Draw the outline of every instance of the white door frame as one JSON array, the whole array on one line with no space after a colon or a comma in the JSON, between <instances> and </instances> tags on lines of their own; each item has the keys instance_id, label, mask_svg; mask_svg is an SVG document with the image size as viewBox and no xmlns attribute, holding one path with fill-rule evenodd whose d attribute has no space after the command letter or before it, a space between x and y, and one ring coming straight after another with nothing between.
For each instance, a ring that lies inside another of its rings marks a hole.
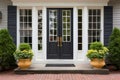
<instances>
[{"instance_id":1,"label":"white door frame","mask_svg":"<svg viewBox=\"0 0 120 80\"><path fill-rule=\"evenodd\" d=\"M17 10L17 34L18 32L17 37L17 47L20 43L20 39L19 28L20 27L19 22L20 22L19 19L19 9L24 9L28 8L32 9L32 28L33 32L32 36L33 34L32 41L33 41L32 44L36 44L32 46L33 48L34 54L35 52L34 56L33 63L43 63L41 62L46 63L67 63L84 62L82 63L88 62L87 57L86 59L86 55L88 48L88 7L86 6L81 7L73 6L72 7L72 3L71 6L68 7L68 5L67 8L73 8L73 59L69 60L61 59L47 59L47 50L46 52L47 48L47 8L51 8L51 6L44 6L39 8L34 6L32 7L27 7L29 6L25 7L26 6L22 7L18 7ZM42 9L43 13L43 21L42 21L44 25L43 26L43 35L42 33L43 39L43 50L39 52L36 47L37 47L37 42L38 44L37 38L38 34L37 36L38 32L35 30L39 30L36 28L38 27L37 23L38 25L37 19L38 21L37 11L40 9ZM82 9L83 15L83 23L82 27L83 26L82 36L83 40L82 38L83 49L79 54L79 52L77 48L78 48L78 23L77 25L78 19L78 18L77 14L78 16L77 12L78 14L78 9ZM101 24L102 30L101 39L102 37L101 41L103 42L103 17L104 19L103 12L103 6L99 7L101 10L101 14L102 12L101 17L102 15L101 20ZM58 7L56 8L60 8L62 7ZM64 7L65 9L66 7L66 6Z\"/></svg>"}]
</instances>

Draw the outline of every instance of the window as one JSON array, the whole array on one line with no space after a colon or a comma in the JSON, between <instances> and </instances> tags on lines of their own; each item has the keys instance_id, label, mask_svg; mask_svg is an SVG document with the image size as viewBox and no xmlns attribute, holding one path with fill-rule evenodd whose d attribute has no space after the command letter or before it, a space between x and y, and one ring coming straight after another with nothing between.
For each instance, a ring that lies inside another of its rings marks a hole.
<instances>
[{"instance_id":1,"label":"window","mask_svg":"<svg viewBox=\"0 0 120 80\"><path fill-rule=\"evenodd\" d=\"M89 21L88 34L88 43L89 41L88 46L89 46L91 42L100 41L101 37L101 10L99 9L89 9Z\"/></svg>"},{"instance_id":2,"label":"window","mask_svg":"<svg viewBox=\"0 0 120 80\"><path fill-rule=\"evenodd\" d=\"M78 9L78 50L82 50L82 9Z\"/></svg>"},{"instance_id":3,"label":"window","mask_svg":"<svg viewBox=\"0 0 120 80\"><path fill-rule=\"evenodd\" d=\"M42 10L38 10L38 50L42 50Z\"/></svg>"},{"instance_id":4,"label":"window","mask_svg":"<svg viewBox=\"0 0 120 80\"><path fill-rule=\"evenodd\" d=\"M20 14L19 12L20 18L20 43L29 43L31 46L32 48L32 10L30 9L20 9Z\"/></svg>"}]
</instances>

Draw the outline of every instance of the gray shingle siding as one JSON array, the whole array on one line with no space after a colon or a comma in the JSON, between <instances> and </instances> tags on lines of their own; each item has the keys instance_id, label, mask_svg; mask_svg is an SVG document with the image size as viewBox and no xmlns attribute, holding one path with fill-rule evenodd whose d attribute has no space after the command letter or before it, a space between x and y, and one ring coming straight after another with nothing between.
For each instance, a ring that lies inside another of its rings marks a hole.
<instances>
[{"instance_id":1,"label":"gray shingle siding","mask_svg":"<svg viewBox=\"0 0 120 80\"><path fill-rule=\"evenodd\" d=\"M120 28L120 0L110 0L109 5L112 6L113 6L113 27L117 27Z\"/></svg>"},{"instance_id":2,"label":"gray shingle siding","mask_svg":"<svg viewBox=\"0 0 120 80\"><path fill-rule=\"evenodd\" d=\"M0 10L2 13L2 19L0 21L0 29L5 28L7 28L7 21L8 23L7 17L8 13L7 15L8 11L7 13L7 7L8 5L12 5L12 4L11 0L0 0Z\"/></svg>"}]
</instances>

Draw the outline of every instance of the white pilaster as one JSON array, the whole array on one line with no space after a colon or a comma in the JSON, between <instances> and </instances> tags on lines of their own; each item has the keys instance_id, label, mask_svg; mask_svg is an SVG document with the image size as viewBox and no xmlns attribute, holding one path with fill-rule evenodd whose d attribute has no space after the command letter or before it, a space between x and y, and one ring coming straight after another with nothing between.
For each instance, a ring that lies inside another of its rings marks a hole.
<instances>
[{"instance_id":1,"label":"white pilaster","mask_svg":"<svg viewBox=\"0 0 120 80\"><path fill-rule=\"evenodd\" d=\"M83 30L82 34L83 33L82 37L83 35L82 39L84 40L82 40L83 42L82 41L83 45L83 54L82 55L84 60L86 60L86 55L88 48L88 9L86 5L83 9L83 26L82 24L83 28L82 30Z\"/></svg>"},{"instance_id":2,"label":"white pilaster","mask_svg":"<svg viewBox=\"0 0 120 80\"><path fill-rule=\"evenodd\" d=\"M47 51L47 24L46 26L47 22L46 23L47 19L47 12L45 11L47 11L46 7L43 7L42 11L43 9L43 23L42 21L43 25L43 42L42 40L43 45L43 49L44 55L43 53L44 59L43 57L44 61L46 61Z\"/></svg>"},{"instance_id":3,"label":"white pilaster","mask_svg":"<svg viewBox=\"0 0 120 80\"><path fill-rule=\"evenodd\" d=\"M77 58L78 48L77 50L78 46L78 38L77 40L78 37L78 33L77 35L78 31L78 25L77 24L78 20L77 16L78 14L77 7L74 7L73 10L73 54L74 60L75 62Z\"/></svg>"},{"instance_id":4,"label":"white pilaster","mask_svg":"<svg viewBox=\"0 0 120 80\"><path fill-rule=\"evenodd\" d=\"M38 43L37 38L37 32L38 28L37 30L38 23L37 18L37 11L36 7L32 7L32 47L34 54L33 60L35 63L36 60L38 51L37 46L37 41Z\"/></svg>"}]
</instances>

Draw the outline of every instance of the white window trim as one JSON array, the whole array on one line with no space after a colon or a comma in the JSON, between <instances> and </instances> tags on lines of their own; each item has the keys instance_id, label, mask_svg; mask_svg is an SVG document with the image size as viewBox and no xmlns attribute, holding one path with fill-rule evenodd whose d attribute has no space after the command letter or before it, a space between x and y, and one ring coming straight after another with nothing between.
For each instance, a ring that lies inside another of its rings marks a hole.
<instances>
[{"instance_id":1,"label":"white window trim","mask_svg":"<svg viewBox=\"0 0 120 80\"><path fill-rule=\"evenodd\" d=\"M88 11L90 9L100 9L101 11L101 17L100 15L101 19L101 37L100 35L101 40L100 38L101 43L105 44L104 43L104 6L100 7L88 7Z\"/></svg>"}]
</instances>

